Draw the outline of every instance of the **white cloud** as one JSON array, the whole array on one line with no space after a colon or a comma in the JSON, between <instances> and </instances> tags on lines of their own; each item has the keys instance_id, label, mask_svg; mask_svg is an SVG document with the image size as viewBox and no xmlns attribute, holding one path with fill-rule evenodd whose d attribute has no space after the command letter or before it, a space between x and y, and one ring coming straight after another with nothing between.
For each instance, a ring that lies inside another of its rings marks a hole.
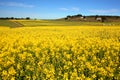
<instances>
[{"instance_id":1,"label":"white cloud","mask_svg":"<svg viewBox=\"0 0 120 80\"><path fill-rule=\"evenodd\" d=\"M89 12L96 13L101 13L99 14L104 13L115 13L120 11L120 10L116 9L112 9L106 10L102 9L100 10L88 10Z\"/></svg>"},{"instance_id":2,"label":"white cloud","mask_svg":"<svg viewBox=\"0 0 120 80\"><path fill-rule=\"evenodd\" d=\"M75 7L71 8L72 11L79 11L79 8Z\"/></svg>"},{"instance_id":3,"label":"white cloud","mask_svg":"<svg viewBox=\"0 0 120 80\"><path fill-rule=\"evenodd\" d=\"M25 7L30 8L34 7L34 5L30 5L21 3L13 2L0 2L0 5L4 6L8 6L19 7Z\"/></svg>"},{"instance_id":4,"label":"white cloud","mask_svg":"<svg viewBox=\"0 0 120 80\"><path fill-rule=\"evenodd\" d=\"M70 9L66 8L60 8L60 10L64 11L68 11Z\"/></svg>"},{"instance_id":5,"label":"white cloud","mask_svg":"<svg viewBox=\"0 0 120 80\"><path fill-rule=\"evenodd\" d=\"M73 8L59 8L60 10L65 11L79 11L79 8L75 7L71 7Z\"/></svg>"}]
</instances>

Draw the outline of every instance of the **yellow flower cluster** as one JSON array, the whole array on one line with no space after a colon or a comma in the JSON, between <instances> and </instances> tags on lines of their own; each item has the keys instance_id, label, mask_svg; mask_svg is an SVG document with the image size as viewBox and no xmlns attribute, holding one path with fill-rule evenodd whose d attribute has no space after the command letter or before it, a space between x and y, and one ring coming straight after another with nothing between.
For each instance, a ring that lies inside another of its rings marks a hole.
<instances>
[{"instance_id":1,"label":"yellow flower cluster","mask_svg":"<svg viewBox=\"0 0 120 80\"><path fill-rule=\"evenodd\" d=\"M120 78L120 27L99 27L101 26L91 27L87 26L81 27L63 27L65 26L60 27L56 26L51 27L47 26L49 27L34 27L12 28L7 28L1 27L0 30L0 80L119 80Z\"/></svg>"}]
</instances>

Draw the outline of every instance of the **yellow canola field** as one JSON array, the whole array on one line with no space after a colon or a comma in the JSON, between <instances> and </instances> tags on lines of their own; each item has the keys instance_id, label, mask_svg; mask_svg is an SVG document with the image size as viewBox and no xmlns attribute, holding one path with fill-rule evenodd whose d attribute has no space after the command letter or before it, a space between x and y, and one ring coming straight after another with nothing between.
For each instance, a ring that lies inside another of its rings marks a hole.
<instances>
[{"instance_id":1,"label":"yellow canola field","mask_svg":"<svg viewBox=\"0 0 120 80\"><path fill-rule=\"evenodd\" d=\"M87 26L83 27L58 27L56 26L52 27L47 26L49 27L32 27L14 28L10 28L0 27L0 80L115 80L113 79L118 80L120 79L120 27L105 27L101 26L91 27Z\"/></svg>"}]
</instances>

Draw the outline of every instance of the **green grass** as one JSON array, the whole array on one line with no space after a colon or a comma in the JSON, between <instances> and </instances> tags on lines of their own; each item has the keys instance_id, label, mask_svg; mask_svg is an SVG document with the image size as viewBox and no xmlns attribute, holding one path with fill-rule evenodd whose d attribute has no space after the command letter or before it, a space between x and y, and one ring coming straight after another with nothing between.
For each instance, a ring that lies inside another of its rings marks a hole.
<instances>
[{"instance_id":1,"label":"green grass","mask_svg":"<svg viewBox=\"0 0 120 80\"><path fill-rule=\"evenodd\" d=\"M21 21L17 21L19 22L25 26L32 26L30 27L39 26L119 26L120 24L120 22L103 22L105 23L99 22L87 22L73 21L67 21L61 20L63 21L55 20L25 20L23 21L22 19Z\"/></svg>"},{"instance_id":2,"label":"green grass","mask_svg":"<svg viewBox=\"0 0 120 80\"><path fill-rule=\"evenodd\" d=\"M20 27L23 26L23 25L17 22L8 20L0 20L0 26L11 27L12 28L16 27Z\"/></svg>"},{"instance_id":3,"label":"green grass","mask_svg":"<svg viewBox=\"0 0 120 80\"><path fill-rule=\"evenodd\" d=\"M34 26L32 27L37 26L76 26L89 25L100 25L101 27L102 23L98 22L85 22L71 21L62 21L48 20L43 21L39 20L41 21L37 20L38 21L33 20L27 21L28 20L24 21L18 21L25 26Z\"/></svg>"},{"instance_id":4,"label":"green grass","mask_svg":"<svg viewBox=\"0 0 120 80\"><path fill-rule=\"evenodd\" d=\"M73 21L58 20L0 20L0 26L16 27L23 27L21 26L27 27L28 25L28 27L43 26L120 26L120 22L102 22L104 23L100 22L87 22Z\"/></svg>"}]
</instances>

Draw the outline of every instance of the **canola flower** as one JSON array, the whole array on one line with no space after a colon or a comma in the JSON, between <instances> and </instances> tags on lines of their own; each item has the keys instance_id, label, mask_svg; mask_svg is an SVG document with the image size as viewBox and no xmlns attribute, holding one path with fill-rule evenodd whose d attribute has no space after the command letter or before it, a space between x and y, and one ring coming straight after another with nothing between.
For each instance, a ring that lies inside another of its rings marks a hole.
<instances>
[{"instance_id":1,"label":"canola flower","mask_svg":"<svg viewBox=\"0 0 120 80\"><path fill-rule=\"evenodd\" d=\"M10 28L0 27L0 80L24 80L22 79L29 80L81 80L119 80L120 78L120 27L115 26L113 27L105 27L101 26L91 27L87 26L83 27L61 27L55 26L51 27L47 26L49 27L30 27L14 28Z\"/></svg>"}]
</instances>

